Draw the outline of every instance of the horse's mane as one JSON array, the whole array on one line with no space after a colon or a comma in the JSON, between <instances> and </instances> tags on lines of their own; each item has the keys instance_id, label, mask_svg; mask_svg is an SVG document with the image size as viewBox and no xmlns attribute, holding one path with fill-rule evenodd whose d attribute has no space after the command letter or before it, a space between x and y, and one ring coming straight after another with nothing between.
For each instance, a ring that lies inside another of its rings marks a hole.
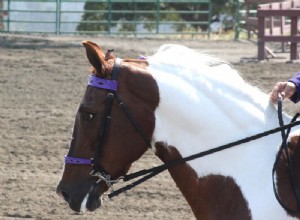
<instances>
[{"instance_id":1,"label":"horse's mane","mask_svg":"<svg viewBox=\"0 0 300 220\"><path fill-rule=\"evenodd\" d=\"M226 64L230 65L229 63L218 58L209 55L204 53L198 52L194 50L182 45L170 44L166 44L162 46L161 46L152 58L154 57L159 59L162 55L164 61L170 63L176 63L177 58L178 59L183 59L191 65L196 62L198 64L202 64L210 66L213 66L222 64ZM192 57L197 58L201 58L201 63L199 63L199 60L193 59L190 58ZM186 57L189 60L185 60Z\"/></svg>"},{"instance_id":2,"label":"horse's mane","mask_svg":"<svg viewBox=\"0 0 300 220\"><path fill-rule=\"evenodd\" d=\"M183 75L181 71L173 73L179 76L187 78L200 75L203 77L212 79L220 78L227 83L233 84L235 82L241 83L245 83L245 82L231 64L218 58L209 55L205 53L195 51L187 47L180 45L176 45L168 44L160 47L158 51L148 60L153 64L157 64L159 63L163 65L172 66L177 68L181 70L186 69L192 71L186 71ZM226 71L221 72L219 71L214 71L216 68L222 66L222 68L226 68Z\"/></svg>"},{"instance_id":3,"label":"horse's mane","mask_svg":"<svg viewBox=\"0 0 300 220\"><path fill-rule=\"evenodd\" d=\"M262 104L266 108L265 104L269 104L269 100L268 95L256 87L248 83L243 79L235 68L229 63L225 61L207 54L193 50L187 47L180 45L167 44L160 47L156 53L148 59L150 65L155 69L163 70L165 72L172 72L172 75L179 77L185 81L199 88L205 86L213 88L210 90L224 89L223 93L230 90L232 94L242 94L246 101L250 101L258 104Z\"/></svg>"}]
</instances>

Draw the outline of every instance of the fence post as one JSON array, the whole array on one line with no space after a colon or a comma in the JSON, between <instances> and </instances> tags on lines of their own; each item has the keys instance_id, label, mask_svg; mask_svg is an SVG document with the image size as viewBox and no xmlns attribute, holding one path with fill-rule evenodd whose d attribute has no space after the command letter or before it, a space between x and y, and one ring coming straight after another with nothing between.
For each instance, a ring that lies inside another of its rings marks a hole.
<instances>
[{"instance_id":1,"label":"fence post","mask_svg":"<svg viewBox=\"0 0 300 220\"><path fill-rule=\"evenodd\" d=\"M211 0L209 2L209 9L208 24L208 39L210 39L211 29L210 27L212 14L212 5Z\"/></svg>"},{"instance_id":2,"label":"fence post","mask_svg":"<svg viewBox=\"0 0 300 220\"><path fill-rule=\"evenodd\" d=\"M135 0L133 0L134 8L133 22L134 24L134 35L136 38L137 34L137 5Z\"/></svg>"},{"instance_id":3,"label":"fence post","mask_svg":"<svg viewBox=\"0 0 300 220\"><path fill-rule=\"evenodd\" d=\"M60 0L56 0L56 35L59 35L60 33L61 16L61 5Z\"/></svg>"},{"instance_id":4,"label":"fence post","mask_svg":"<svg viewBox=\"0 0 300 220\"><path fill-rule=\"evenodd\" d=\"M235 40L238 40L239 39L240 31L240 0L236 0L237 5L236 10L236 14L235 29Z\"/></svg>"},{"instance_id":5,"label":"fence post","mask_svg":"<svg viewBox=\"0 0 300 220\"><path fill-rule=\"evenodd\" d=\"M297 51L297 41L293 41L292 43L291 41L290 50L290 59L291 61L299 59ZM297 35L298 25L298 17L296 16L291 16L291 36L293 37Z\"/></svg>"},{"instance_id":6,"label":"fence post","mask_svg":"<svg viewBox=\"0 0 300 220\"><path fill-rule=\"evenodd\" d=\"M258 14L258 60L260 61L264 60L266 56L265 45L265 38L264 40L265 34L265 19L264 15L261 15L258 10L257 16Z\"/></svg>"},{"instance_id":7,"label":"fence post","mask_svg":"<svg viewBox=\"0 0 300 220\"><path fill-rule=\"evenodd\" d=\"M7 32L10 32L10 14L11 2L12 1L8 0L8 7L7 12L8 10L7 15Z\"/></svg>"},{"instance_id":8,"label":"fence post","mask_svg":"<svg viewBox=\"0 0 300 220\"><path fill-rule=\"evenodd\" d=\"M108 6L108 34L111 34L111 28L112 14L112 5L111 0L107 0Z\"/></svg>"},{"instance_id":9,"label":"fence post","mask_svg":"<svg viewBox=\"0 0 300 220\"><path fill-rule=\"evenodd\" d=\"M157 0L156 15L156 34L159 34L160 18L160 0Z\"/></svg>"},{"instance_id":10,"label":"fence post","mask_svg":"<svg viewBox=\"0 0 300 220\"><path fill-rule=\"evenodd\" d=\"M4 5L3 0L0 0L0 32L3 31L4 31Z\"/></svg>"}]
</instances>

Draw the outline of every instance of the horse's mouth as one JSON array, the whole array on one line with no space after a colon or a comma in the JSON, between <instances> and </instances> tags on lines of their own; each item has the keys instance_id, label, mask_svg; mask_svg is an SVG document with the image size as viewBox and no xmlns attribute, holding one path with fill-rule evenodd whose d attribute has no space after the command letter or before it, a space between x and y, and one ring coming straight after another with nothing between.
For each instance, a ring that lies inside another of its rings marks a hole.
<instances>
[{"instance_id":1,"label":"horse's mouth","mask_svg":"<svg viewBox=\"0 0 300 220\"><path fill-rule=\"evenodd\" d=\"M70 208L74 211L78 213L88 211L94 211L101 206L102 202L101 196L104 191L105 191L106 187L101 184L94 183L90 188L85 195L78 197L76 196L72 197L68 192L67 194L67 190L58 190L58 195L60 195L68 204Z\"/></svg>"},{"instance_id":2,"label":"horse's mouth","mask_svg":"<svg viewBox=\"0 0 300 220\"><path fill-rule=\"evenodd\" d=\"M95 184L87 195L86 209L89 211L94 211L101 206L102 202L100 198L99 188L99 184Z\"/></svg>"},{"instance_id":3,"label":"horse's mouth","mask_svg":"<svg viewBox=\"0 0 300 220\"><path fill-rule=\"evenodd\" d=\"M82 202L80 211L82 212L87 211L94 211L101 206L102 202L101 195L103 192L101 192L102 187L100 187L100 184L94 184L91 188L89 192L89 194L88 192Z\"/></svg>"}]
</instances>

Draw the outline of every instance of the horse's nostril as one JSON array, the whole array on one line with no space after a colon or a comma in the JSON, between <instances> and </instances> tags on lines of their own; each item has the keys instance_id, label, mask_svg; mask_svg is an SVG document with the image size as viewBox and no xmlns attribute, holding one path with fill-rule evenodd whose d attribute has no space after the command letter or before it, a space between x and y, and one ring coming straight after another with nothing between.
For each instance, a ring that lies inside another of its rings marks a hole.
<instances>
[{"instance_id":1,"label":"horse's nostril","mask_svg":"<svg viewBox=\"0 0 300 220\"><path fill-rule=\"evenodd\" d=\"M61 194L62 192L63 197L65 200L65 201L69 202L69 198L70 198L68 194L66 192L62 191Z\"/></svg>"}]
</instances>

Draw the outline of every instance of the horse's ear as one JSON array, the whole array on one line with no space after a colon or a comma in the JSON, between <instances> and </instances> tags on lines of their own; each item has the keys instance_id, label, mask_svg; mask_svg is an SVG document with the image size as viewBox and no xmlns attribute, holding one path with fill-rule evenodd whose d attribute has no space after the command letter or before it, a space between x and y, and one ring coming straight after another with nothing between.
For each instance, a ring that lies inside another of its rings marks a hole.
<instances>
[{"instance_id":1,"label":"horse's ear","mask_svg":"<svg viewBox=\"0 0 300 220\"><path fill-rule=\"evenodd\" d=\"M90 41L83 41L82 43L84 46L86 50L87 57L90 63L91 63L95 70L95 74L100 76L104 75L105 71L104 62L104 53L103 53L101 48L96 44Z\"/></svg>"}]
</instances>

